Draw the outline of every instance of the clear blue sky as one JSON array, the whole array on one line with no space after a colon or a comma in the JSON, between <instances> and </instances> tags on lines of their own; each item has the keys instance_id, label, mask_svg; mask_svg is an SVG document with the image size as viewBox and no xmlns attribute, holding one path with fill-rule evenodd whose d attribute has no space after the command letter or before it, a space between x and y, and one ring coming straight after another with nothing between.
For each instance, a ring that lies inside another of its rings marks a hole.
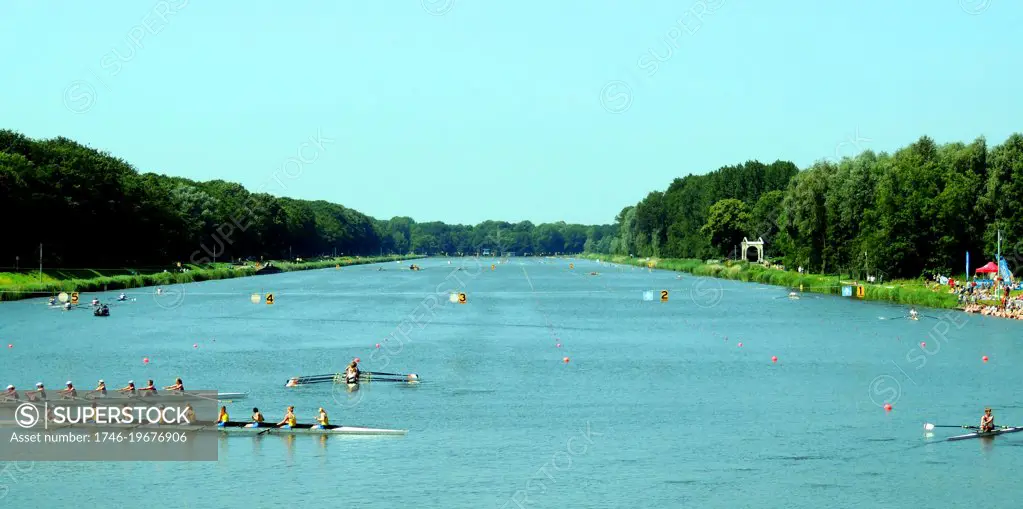
<instances>
[{"instance_id":1,"label":"clear blue sky","mask_svg":"<svg viewBox=\"0 0 1023 509\"><path fill-rule=\"evenodd\" d=\"M381 219L404 214L420 221L475 223L485 219L609 223L621 208L667 186L673 178L750 160L788 159L803 167L818 159L855 154L859 149L894 150L926 134L940 142L969 141L983 134L993 146L1023 127L1020 72L1022 3L1005 0L864 0L856 2L715 0L555 1L424 0L361 2L338 0L200 2L196 0L73 2L6 2L0 22L0 40L6 49L0 98L1 125L35 137L66 136L122 157L140 169L201 180L219 178L257 189L316 132L333 140L294 178L264 188L272 194L337 202ZM611 80L625 81L630 88L603 88ZM669 57L667 39L676 39Z\"/></svg>"}]
</instances>

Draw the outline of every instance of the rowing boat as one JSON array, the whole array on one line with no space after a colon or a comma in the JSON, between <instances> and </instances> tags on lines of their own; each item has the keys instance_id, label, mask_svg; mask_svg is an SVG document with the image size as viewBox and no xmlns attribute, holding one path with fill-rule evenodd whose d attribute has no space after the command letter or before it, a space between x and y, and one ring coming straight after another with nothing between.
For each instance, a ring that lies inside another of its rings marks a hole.
<instances>
[{"instance_id":1,"label":"rowing boat","mask_svg":"<svg viewBox=\"0 0 1023 509\"><path fill-rule=\"evenodd\" d=\"M991 438L1003 434L1019 432L1023 431L1023 426L1017 427L1003 427L986 432L981 432L979 431L947 438L947 441L956 441L977 438Z\"/></svg>"},{"instance_id":2,"label":"rowing boat","mask_svg":"<svg viewBox=\"0 0 1023 509\"><path fill-rule=\"evenodd\" d=\"M400 436L407 435L408 430L375 428L368 427L331 425L324 428L315 427L311 424L299 424L293 427L285 427L279 428L270 423L259 427L250 427L252 423L248 422L229 422L222 426L212 423L182 425L170 424L105 424L101 425L88 423L82 424L49 425L48 430L117 429L125 429L133 431L146 431L157 430L169 432L202 432L217 431L231 435L301 434L322 435Z\"/></svg>"},{"instance_id":3,"label":"rowing boat","mask_svg":"<svg viewBox=\"0 0 1023 509\"><path fill-rule=\"evenodd\" d=\"M149 403L162 403L193 402L197 400L208 400L213 398L207 394L187 392L181 393L166 393L148 396L111 392L104 396L91 392L84 392L84 395L73 399L63 399L53 393L47 400L28 400L28 394L35 391L23 391L19 400L5 400L0 403L0 408L13 408L27 402L37 404L50 403L64 406L85 405L96 403L144 402ZM246 399L248 394L243 392L217 393L217 400L224 402Z\"/></svg>"}]
</instances>

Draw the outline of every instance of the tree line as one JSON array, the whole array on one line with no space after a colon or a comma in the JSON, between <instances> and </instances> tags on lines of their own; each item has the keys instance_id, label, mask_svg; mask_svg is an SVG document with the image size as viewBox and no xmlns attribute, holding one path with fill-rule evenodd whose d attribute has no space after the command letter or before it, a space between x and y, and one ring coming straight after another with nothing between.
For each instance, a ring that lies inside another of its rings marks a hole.
<instances>
[{"instance_id":1,"label":"tree line","mask_svg":"<svg viewBox=\"0 0 1023 509\"><path fill-rule=\"evenodd\" d=\"M616 217L613 237L604 253L680 258L743 257L736 249L743 239L764 238L766 254L790 267L802 266L821 273L877 274L888 277L915 277L932 273L962 274L967 250L971 252L974 268L994 258L999 229L1003 238L1002 254L1014 268L1023 261L1023 137L1015 133L1000 145L990 148L982 137L969 144L951 143L940 145L926 136L892 154L869 151L837 161L819 161L801 172L792 162L779 161L768 165L755 161L719 169L708 174L675 179L665 192L655 191L634 206L625 207Z\"/></svg>"},{"instance_id":2,"label":"tree line","mask_svg":"<svg viewBox=\"0 0 1023 509\"><path fill-rule=\"evenodd\" d=\"M218 180L202 182L152 173L140 173L127 162L63 137L35 141L11 130L0 130L0 200L7 220L0 244L0 266L15 266L17 256L22 267L36 263L41 243L45 263L50 266L93 268L166 266L177 262L202 264L214 261L303 258L340 255L415 254L473 255L486 249L492 253L543 254L608 251L614 227L573 224L489 221L473 226L432 222L418 223L407 216L381 220L335 203L278 197L263 193L251 193L239 184Z\"/></svg>"}]
</instances>

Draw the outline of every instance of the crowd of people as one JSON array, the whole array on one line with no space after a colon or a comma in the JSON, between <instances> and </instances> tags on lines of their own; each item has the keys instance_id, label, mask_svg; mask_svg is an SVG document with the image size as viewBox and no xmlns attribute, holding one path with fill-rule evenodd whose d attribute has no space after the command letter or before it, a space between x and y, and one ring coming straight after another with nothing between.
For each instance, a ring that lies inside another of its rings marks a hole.
<instances>
[{"instance_id":1,"label":"crowd of people","mask_svg":"<svg viewBox=\"0 0 1023 509\"><path fill-rule=\"evenodd\" d=\"M1000 276L996 276L992 279L975 279L971 281L956 280L936 274L933 278L937 287L948 287L948 292L956 295L959 303L963 310L968 313L977 313L987 316L991 316L1016 319L1023 319L1023 294L1012 295L1013 291L1023 290L1023 283L1015 283L1003 280Z\"/></svg>"}]
</instances>

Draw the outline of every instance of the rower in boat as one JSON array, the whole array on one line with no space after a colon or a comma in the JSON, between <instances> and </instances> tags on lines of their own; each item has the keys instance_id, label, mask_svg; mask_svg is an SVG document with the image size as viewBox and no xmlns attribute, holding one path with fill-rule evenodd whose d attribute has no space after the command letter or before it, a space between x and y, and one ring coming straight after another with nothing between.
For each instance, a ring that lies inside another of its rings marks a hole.
<instances>
[{"instance_id":1,"label":"rower in boat","mask_svg":"<svg viewBox=\"0 0 1023 509\"><path fill-rule=\"evenodd\" d=\"M317 424L311 427L317 429L326 429L329 425L329 419L325 409L321 407L318 409Z\"/></svg>"},{"instance_id":2,"label":"rower in boat","mask_svg":"<svg viewBox=\"0 0 1023 509\"><path fill-rule=\"evenodd\" d=\"M184 411L185 418L188 424L192 424L197 422L196 416L194 410L190 404L186 404L185 413Z\"/></svg>"},{"instance_id":3,"label":"rower in boat","mask_svg":"<svg viewBox=\"0 0 1023 509\"><path fill-rule=\"evenodd\" d=\"M64 310L67 311L71 310L72 306L71 302L66 302L64 305Z\"/></svg>"},{"instance_id":4,"label":"rower in boat","mask_svg":"<svg viewBox=\"0 0 1023 509\"><path fill-rule=\"evenodd\" d=\"M346 369L344 374L345 380L347 384L358 384L361 373L355 361L353 361Z\"/></svg>"},{"instance_id":5,"label":"rower in boat","mask_svg":"<svg viewBox=\"0 0 1023 509\"><path fill-rule=\"evenodd\" d=\"M117 390L120 393L125 393L133 396L136 394L137 390L133 381L134 380L129 380L127 386Z\"/></svg>"},{"instance_id":6,"label":"rower in boat","mask_svg":"<svg viewBox=\"0 0 1023 509\"><path fill-rule=\"evenodd\" d=\"M94 390L94 394L96 394L102 397L106 397L107 393L107 388L106 388L104 380L100 379L97 386Z\"/></svg>"},{"instance_id":7,"label":"rower in boat","mask_svg":"<svg viewBox=\"0 0 1023 509\"><path fill-rule=\"evenodd\" d=\"M217 426L221 427L225 426L229 421L229 416L226 409L226 406L221 406L217 420Z\"/></svg>"},{"instance_id":8,"label":"rower in boat","mask_svg":"<svg viewBox=\"0 0 1023 509\"><path fill-rule=\"evenodd\" d=\"M49 297L48 305L52 306L56 305L56 299L55 297L51 297L50 299Z\"/></svg>"},{"instance_id":9,"label":"rower in boat","mask_svg":"<svg viewBox=\"0 0 1023 509\"><path fill-rule=\"evenodd\" d=\"M265 421L264 417L257 407L252 408L252 423L247 426L255 428L262 426Z\"/></svg>"},{"instance_id":10,"label":"rower in boat","mask_svg":"<svg viewBox=\"0 0 1023 509\"><path fill-rule=\"evenodd\" d=\"M915 308L911 308L909 312L909 319L914 320L919 320L919 315Z\"/></svg>"},{"instance_id":11,"label":"rower in boat","mask_svg":"<svg viewBox=\"0 0 1023 509\"><path fill-rule=\"evenodd\" d=\"M91 305L95 307L98 307L100 304L100 302L98 298L94 298L91 302Z\"/></svg>"},{"instance_id":12,"label":"rower in boat","mask_svg":"<svg viewBox=\"0 0 1023 509\"><path fill-rule=\"evenodd\" d=\"M174 385L164 387L165 390L172 391L184 391L183 383L181 378L176 378Z\"/></svg>"},{"instance_id":13,"label":"rower in boat","mask_svg":"<svg viewBox=\"0 0 1023 509\"><path fill-rule=\"evenodd\" d=\"M36 390L25 393L29 401L42 401L46 399L46 394L43 382L36 383Z\"/></svg>"},{"instance_id":14,"label":"rower in boat","mask_svg":"<svg viewBox=\"0 0 1023 509\"><path fill-rule=\"evenodd\" d=\"M118 296L117 301L126 301L127 299L126 294L124 293L122 293Z\"/></svg>"},{"instance_id":15,"label":"rower in boat","mask_svg":"<svg viewBox=\"0 0 1023 509\"><path fill-rule=\"evenodd\" d=\"M286 414L284 417L276 426L280 428L291 428L297 425L297 419L294 413L294 406L288 406Z\"/></svg>"},{"instance_id":16,"label":"rower in boat","mask_svg":"<svg viewBox=\"0 0 1023 509\"><path fill-rule=\"evenodd\" d=\"M77 397L77 391L74 387L72 381L67 381L65 389L59 391L62 399L73 399Z\"/></svg>"},{"instance_id":17,"label":"rower in boat","mask_svg":"<svg viewBox=\"0 0 1023 509\"><path fill-rule=\"evenodd\" d=\"M94 416L98 415L98 405L95 401L91 404L92 414ZM90 417L85 419L85 422L91 424L96 424L97 422L96 418L94 417Z\"/></svg>"},{"instance_id":18,"label":"rower in boat","mask_svg":"<svg viewBox=\"0 0 1023 509\"><path fill-rule=\"evenodd\" d=\"M994 423L994 419L991 408L985 408L984 413L981 418L980 427L980 432L988 432L994 430L995 425Z\"/></svg>"},{"instance_id":19,"label":"rower in boat","mask_svg":"<svg viewBox=\"0 0 1023 509\"><path fill-rule=\"evenodd\" d=\"M3 401L18 401L19 397L17 393L14 385L8 385L6 391L3 395Z\"/></svg>"},{"instance_id":20,"label":"rower in boat","mask_svg":"<svg viewBox=\"0 0 1023 509\"><path fill-rule=\"evenodd\" d=\"M152 379L148 379L147 386L140 389L139 390L141 396L153 396L157 394L157 390Z\"/></svg>"},{"instance_id":21,"label":"rower in boat","mask_svg":"<svg viewBox=\"0 0 1023 509\"><path fill-rule=\"evenodd\" d=\"M294 377L290 379L289 379L287 383L286 382L286 387L295 387L299 385L300 385L298 377Z\"/></svg>"}]
</instances>

